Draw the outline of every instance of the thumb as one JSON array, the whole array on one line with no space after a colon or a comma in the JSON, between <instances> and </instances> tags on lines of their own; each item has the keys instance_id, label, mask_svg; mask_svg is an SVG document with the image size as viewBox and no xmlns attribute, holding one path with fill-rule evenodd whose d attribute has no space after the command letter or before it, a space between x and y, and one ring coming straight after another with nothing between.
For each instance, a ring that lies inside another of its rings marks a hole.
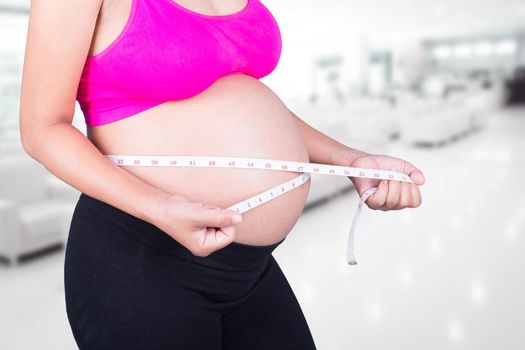
<instances>
[{"instance_id":1,"label":"thumb","mask_svg":"<svg viewBox=\"0 0 525 350\"><path fill-rule=\"evenodd\" d=\"M197 216L196 220L201 226L212 227L218 227L231 226L242 222L242 216L234 211L226 209L202 207L197 209Z\"/></svg>"},{"instance_id":2,"label":"thumb","mask_svg":"<svg viewBox=\"0 0 525 350\"><path fill-rule=\"evenodd\" d=\"M401 163L399 171L409 176L413 182L417 185L423 185L425 182L425 177L421 170L420 170L411 163L407 161L401 159Z\"/></svg>"},{"instance_id":3,"label":"thumb","mask_svg":"<svg viewBox=\"0 0 525 350\"><path fill-rule=\"evenodd\" d=\"M423 185L425 182L425 176L418 168L410 173L410 177L415 184L418 185Z\"/></svg>"},{"instance_id":4,"label":"thumb","mask_svg":"<svg viewBox=\"0 0 525 350\"><path fill-rule=\"evenodd\" d=\"M407 173L414 183L418 185L423 185L425 182L425 177L423 173L418 169L414 167L412 167Z\"/></svg>"}]
</instances>

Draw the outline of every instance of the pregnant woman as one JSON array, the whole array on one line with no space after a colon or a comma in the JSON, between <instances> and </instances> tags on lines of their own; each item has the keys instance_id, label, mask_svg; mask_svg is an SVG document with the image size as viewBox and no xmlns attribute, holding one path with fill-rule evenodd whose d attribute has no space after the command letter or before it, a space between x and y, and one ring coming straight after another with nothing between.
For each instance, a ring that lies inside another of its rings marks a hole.
<instances>
[{"instance_id":1,"label":"pregnant woman","mask_svg":"<svg viewBox=\"0 0 525 350\"><path fill-rule=\"evenodd\" d=\"M410 176L414 183L350 177L360 195L373 185L379 188L366 202L371 209L388 210L420 206L421 197L417 186L424 183L423 174L409 163L398 158L370 154L350 148L313 129L290 111L274 92L258 80L272 72L279 62L282 45L278 24L262 0L32 0L24 66L20 112L21 137L25 151L54 174L81 192L71 223L65 258L65 290L67 315L79 349L245 349L315 349L314 341L296 297L271 252L284 240L302 213L310 186L310 181L242 215L227 207L298 176L299 172L187 167L121 167L107 159L106 155L204 156L251 157L395 170ZM87 123L87 137L71 124L77 99Z\"/></svg>"}]
</instances>

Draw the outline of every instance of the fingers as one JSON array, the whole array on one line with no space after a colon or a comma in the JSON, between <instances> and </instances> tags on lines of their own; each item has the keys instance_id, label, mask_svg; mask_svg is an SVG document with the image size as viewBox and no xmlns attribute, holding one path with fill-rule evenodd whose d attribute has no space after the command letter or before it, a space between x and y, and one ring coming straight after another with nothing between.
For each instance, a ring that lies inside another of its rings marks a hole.
<instances>
[{"instance_id":1,"label":"fingers","mask_svg":"<svg viewBox=\"0 0 525 350\"><path fill-rule=\"evenodd\" d=\"M413 202L413 196L411 188L411 186L415 186L414 184L406 183L407 182L404 182L400 183L400 194L399 201L395 209L402 209L407 207L411 207Z\"/></svg>"},{"instance_id":2,"label":"fingers","mask_svg":"<svg viewBox=\"0 0 525 350\"><path fill-rule=\"evenodd\" d=\"M415 208L420 206L422 202L422 199L420 191L417 185L412 184L410 187L412 202L410 207Z\"/></svg>"},{"instance_id":3,"label":"fingers","mask_svg":"<svg viewBox=\"0 0 525 350\"><path fill-rule=\"evenodd\" d=\"M189 245L189 249L191 252L193 254L200 257L205 257L216 251L221 249L227 246L234 240L235 236L235 230L232 226L225 228L204 227L204 233L198 238L198 242Z\"/></svg>"},{"instance_id":4,"label":"fingers","mask_svg":"<svg viewBox=\"0 0 525 350\"><path fill-rule=\"evenodd\" d=\"M222 227L219 229L221 234L222 234L227 237L230 241L230 242L234 240L235 236L235 228L232 226L225 226L227 227Z\"/></svg>"},{"instance_id":5,"label":"fingers","mask_svg":"<svg viewBox=\"0 0 525 350\"><path fill-rule=\"evenodd\" d=\"M421 203L421 196L418 185L405 182L382 180L381 181L376 192L368 198L367 203L368 207L375 210L381 210L385 211L392 210L398 210L406 208L417 208Z\"/></svg>"},{"instance_id":6,"label":"fingers","mask_svg":"<svg viewBox=\"0 0 525 350\"><path fill-rule=\"evenodd\" d=\"M401 197L401 183L398 181L388 181L388 191L386 200L382 210L389 210L398 209L397 207Z\"/></svg>"},{"instance_id":7,"label":"fingers","mask_svg":"<svg viewBox=\"0 0 525 350\"><path fill-rule=\"evenodd\" d=\"M421 195L417 186L425 184L425 177L421 171L409 162L395 157L375 155L359 157L351 165L357 167L364 167L398 171L409 176L412 181L411 183L403 181L367 179L356 178L352 180L361 197L365 190L374 187L378 187L377 191L367 199L367 204L371 209L387 211L388 210L396 210L411 207L415 208L421 204Z\"/></svg>"},{"instance_id":8,"label":"fingers","mask_svg":"<svg viewBox=\"0 0 525 350\"><path fill-rule=\"evenodd\" d=\"M210 227L206 227L205 232L205 233L202 237L202 242L201 240L200 244L203 249L203 252L205 252L204 246L205 247L210 245L209 241L207 241L207 238L210 237L215 234L215 228Z\"/></svg>"},{"instance_id":9,"label":"fingers","mask_svg":"<svg viewBox=\"0 0 525 350\"><path fill-rule=\"evenodd\" d=\"M381 180L379 183L377 191L368 198L366 202L371 209L377 210L381 209L384 205L385 204L388 192L388 180Z\"/></svg>"},{"instance_id":10,"label":"fingers","mask_svg":"<svg viewBox=\"0 0 525 350\"><path fill-rule=\"evenodd\" d=\"M228 227L220 228L208 227L206 233L205 238L203 241L204 248L207 250L211 249L214 251L223 248L229 244L234 240L235 236L235 228L230 226Z\"/></svg>"}]
</instances>

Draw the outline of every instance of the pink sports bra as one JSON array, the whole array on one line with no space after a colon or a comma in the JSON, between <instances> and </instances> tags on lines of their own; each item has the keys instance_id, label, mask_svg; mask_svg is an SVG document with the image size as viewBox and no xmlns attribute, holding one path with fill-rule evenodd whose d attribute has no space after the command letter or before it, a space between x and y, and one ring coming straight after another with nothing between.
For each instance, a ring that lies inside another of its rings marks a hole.
<instances>
[{"instance_id":1,"label":"pink sports bra","mask_svg":"<svg viewBox=\"0 0 525 350\"><path fill-rule=\"evenodd\" d=\"M100 53L87 57L76 95L88 126L102 125L129 117L167 101L189 98L205 90L221 77L237 73L243 73L259 79L271 73L277 65L280 58L282 46L281 36L277 22L265 5L259 0L248 0L244 8L237 12L225 15L208 15L192 11L170 0L132 0L131 11L125 27L116 39Z\"/></svg>"}]
</instances>

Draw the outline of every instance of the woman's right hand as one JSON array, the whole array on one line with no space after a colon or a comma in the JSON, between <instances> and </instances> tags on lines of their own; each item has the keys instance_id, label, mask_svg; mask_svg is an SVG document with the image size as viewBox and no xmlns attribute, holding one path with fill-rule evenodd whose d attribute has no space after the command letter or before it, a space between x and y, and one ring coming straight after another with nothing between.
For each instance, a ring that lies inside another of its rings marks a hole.
<instances>
[{"instance_id":1,"label":"woman's right hand","mask_svg":"<svg viewBox=\"0 0 525 350\"><path fill-rule=\"evenodd\" d=\"M235 228L232 226L241 222L242 216L234 211L200 203L188 201L185 197L178 195L171 195L161 200L159 207L152 223L188 249L193 255L204 257L215 251L223 248L232 242L235 237ZM241 219L238 223L233 220L237 216Z\"/></svg>"}]
</instances>

